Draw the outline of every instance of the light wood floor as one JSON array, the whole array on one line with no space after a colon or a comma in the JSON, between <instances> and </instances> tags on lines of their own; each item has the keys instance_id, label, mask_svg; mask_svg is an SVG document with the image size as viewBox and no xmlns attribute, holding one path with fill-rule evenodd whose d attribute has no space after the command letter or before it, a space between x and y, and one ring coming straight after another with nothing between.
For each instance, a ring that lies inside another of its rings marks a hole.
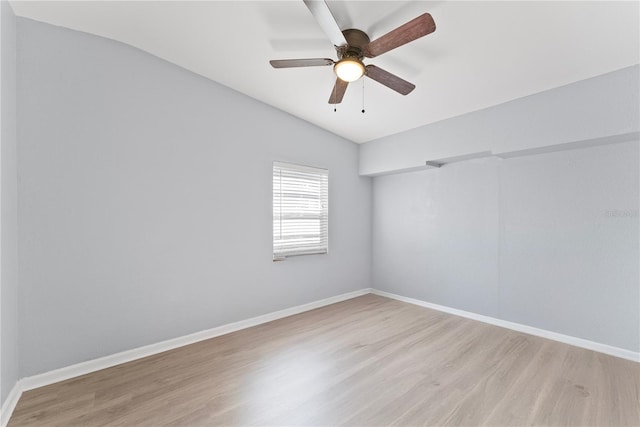
<instances>
[{"instance_id":1,"label":"light wood floor","mask_svg":"<svg viewBox=\"0 0 640 427\"><path fill-rule=\"evenodd\" d=\"M116 426L303 425L467 425L514 426L519 425L640 426L640 364L372 295L365 296L93 373L24 393L8 426Z\"/></svg>"}]
</instances>

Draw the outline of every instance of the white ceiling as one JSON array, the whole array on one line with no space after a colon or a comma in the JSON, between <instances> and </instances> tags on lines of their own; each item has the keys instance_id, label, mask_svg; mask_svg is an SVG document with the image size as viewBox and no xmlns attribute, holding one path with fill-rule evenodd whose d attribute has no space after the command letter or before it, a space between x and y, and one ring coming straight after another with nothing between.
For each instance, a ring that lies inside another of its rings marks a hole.
<instances>
[{"instance_id":1,"label":"white ceiling","mask_svg":"<svg viewBox=\"0 0 640 427\"><path fill-rule=\"evenodd\" d=\"M637 1L617 2L540 1L532 2L500 1L327 1L341 29L360 28L373 39L425 12L431 13L437 25L437 32L364 63L372 63L416 84L417 88L407 96L402 96L370 79L365 79L365 114L362 114L362 81L352 83L347 90L344 101L335 113L327 101L335 79L331 67L273 69L267 62L271 59L327 57L335 59L335 50L301 0L284 1L13 1L12 5L17 15L110 38L135 46L358 143L364 142L639 63L640 54L639 5Z\"/></svg>"}]
</instances>

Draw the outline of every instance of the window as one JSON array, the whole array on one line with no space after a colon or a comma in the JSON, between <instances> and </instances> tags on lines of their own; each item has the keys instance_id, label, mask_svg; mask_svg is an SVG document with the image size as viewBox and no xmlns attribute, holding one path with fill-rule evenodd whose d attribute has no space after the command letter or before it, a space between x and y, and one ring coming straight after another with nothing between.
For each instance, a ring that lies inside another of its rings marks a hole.
<instances>
[{"instance_id":1,"label":"window","mask_svg":"<svg viewBox=\"0 0 640 427\"><path fill-rule=\"evenodd\" d=\"M285 163L273 162L273 257L275 261L290 256L327 253L328 249L328 170Z\"/></svg>"}]
</instances>

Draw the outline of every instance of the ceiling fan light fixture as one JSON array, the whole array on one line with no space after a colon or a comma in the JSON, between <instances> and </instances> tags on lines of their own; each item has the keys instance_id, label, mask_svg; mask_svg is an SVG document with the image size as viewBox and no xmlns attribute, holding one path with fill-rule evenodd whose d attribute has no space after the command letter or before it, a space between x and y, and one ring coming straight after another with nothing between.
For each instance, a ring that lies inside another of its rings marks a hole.
<instances>
[{"instance_id":1,"label":"ceiling fan light fixture","mask_svg":"<svg viewBox=\"0 0 640 427\"><path fill-rule=\"evenodd\" d=\"M365 71L365 67L363 63L358 59L349 57L350 58L344 58L338 61L334 66L334 71L338 78L346 82L351 82L355 81L359 79L364 75Z\"/></svg>"}]
</instances>

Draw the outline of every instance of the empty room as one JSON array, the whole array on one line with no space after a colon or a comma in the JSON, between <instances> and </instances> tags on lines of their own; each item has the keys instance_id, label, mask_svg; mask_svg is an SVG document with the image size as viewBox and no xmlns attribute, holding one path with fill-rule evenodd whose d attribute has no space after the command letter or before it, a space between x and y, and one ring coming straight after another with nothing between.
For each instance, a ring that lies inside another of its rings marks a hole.
<instances>
[{"instance_id":1,"label":"empty room","mask_svg":"<svg viewBox=\"0 0 640 427\"><path fill-rule=\"evenodd\" d=\"M41 426L640 426L640 1L358 1L286 0L274 1L0 1L0 427Z\"/></svg>"}]
</instances>

